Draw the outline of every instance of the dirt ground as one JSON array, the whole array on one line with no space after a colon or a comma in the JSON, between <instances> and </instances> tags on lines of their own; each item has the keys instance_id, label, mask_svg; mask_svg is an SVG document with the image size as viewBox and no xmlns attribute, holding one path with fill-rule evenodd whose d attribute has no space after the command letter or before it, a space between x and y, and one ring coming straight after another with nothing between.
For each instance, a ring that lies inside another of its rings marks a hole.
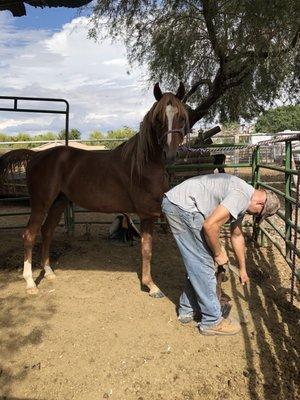
<instances>
[{"instance_id":1,"label":"dirt ground","mask_svg":"<svg viewBox=\"0 0 300 400\"><path fill-rule=\"evenodd\" d=\"M22 246L20 231L0 230L0 299L1 303L0 326L0 399L95 400L105 399L120 400L205 400L246 399L291 400L300 399L299 326L299 297L292 307L289 303L290 269L273 247L261 248L247 239L247 258L251 283L245 288L240 285L236 277L230 273L228 281L223 284L224 291L230 296L233 307L231 314L241 321L242 333L232 337L205 337L200 335L195 324L181 325L177 320L176 309L184 278L183 265L172 236L161 232L157 227L154 241L153 274L155 280L165 294L164 299L153 299L145 292L141 291L139 280L139 244L129 247L113 244L107 240L108 225L95 225L90 230L77 226L74 237L69 237L59 227L52 248L52 257L57 279L52 282L42 279L38 266L39 244L34 256L34 276L38 281L39 294L31 297L25 294L25 282L22 278ZM227 233L223 232L223 241L228 242Z\"/></svg>"}]
</instances>

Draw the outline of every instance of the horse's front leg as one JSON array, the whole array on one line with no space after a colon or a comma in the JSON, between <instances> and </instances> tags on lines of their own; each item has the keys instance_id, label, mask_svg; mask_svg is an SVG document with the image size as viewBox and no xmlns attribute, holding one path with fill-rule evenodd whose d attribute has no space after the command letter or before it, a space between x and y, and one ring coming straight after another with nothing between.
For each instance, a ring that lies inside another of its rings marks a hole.
<instances>
[{"instance_id":1,"label":"horse's front leg","mask_svg":"<svg viewBox=\"0 0 300 400\"><path fill-rule=\"evenodd\" d=\"M151 274L151 269L152 247L152 238L153 234L154 218L149 218L147 219L141 219L141 243L142 265L142 284L148 287L150 292L149 293L151 297L158 298L164 297L164 295L161 291L155 284L152 279Z\"/></svg>"}]
</instances>

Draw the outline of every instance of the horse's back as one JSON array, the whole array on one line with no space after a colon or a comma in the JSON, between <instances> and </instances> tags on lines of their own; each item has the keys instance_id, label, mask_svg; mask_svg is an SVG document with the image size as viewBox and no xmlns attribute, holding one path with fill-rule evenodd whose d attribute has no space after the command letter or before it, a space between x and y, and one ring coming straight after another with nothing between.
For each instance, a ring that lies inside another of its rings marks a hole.
<instances>
[{"instance_id":1,"label":"horse's back","mask_svg":"<svg viewBox=\"0 0 300 400\"><path fill-rule=\"evenodd\" d=\"M70 172L69 168L73 169L79 163L92 162L93 159L99 160L101 159L105 160L109 158L110 151L104 150L87 150L75 148L67 146L57 146L57 147L44 150L37 152L35 156L31 161L28 167L28 172L33 171L36 167L41 168L39 167L50 168L53 173L53 168L59 166L61 171L67 168Z\"/></svg>"},{"instance_id":2,"label":"horse's back","mask_svg":"<svg viewBox=\"0 0 300 400\"><path fill-rule=\"evenodd\" d=\"M39 198L42 196L45 198L53 198L61 192L65 194L70 200L85 208L107 212L120 212L128 209L133 212L133 207L129 192L130 175L126 170L125 164L119 151L90 151L64 146L60 146L55 148L42 151L37 154L30 164L27 173L27 177L28 187L31 197Z\"/></svg>"}]
</instances>

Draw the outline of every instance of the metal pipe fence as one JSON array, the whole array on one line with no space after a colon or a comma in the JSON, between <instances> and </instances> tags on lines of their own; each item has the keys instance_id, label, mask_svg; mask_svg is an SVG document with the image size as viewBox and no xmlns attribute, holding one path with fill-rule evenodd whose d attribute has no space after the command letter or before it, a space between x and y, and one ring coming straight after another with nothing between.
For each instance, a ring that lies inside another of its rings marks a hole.
<instances>
[{"instance_id":1,"label":"metal pipe fence","mask_svg":"<svg viewBox=\"0 0 300 400\"><path fill-rule=\"evenodd\" d=\"M276 247L292 270L291 287L291 302L293 302L295 278L300 279L300 270L299 265L300 251L297 247L297 241L300 230L298 215L300 198L299 193L300 169L296 167L293 161L293 149L295 145L299 147L300 132L296 132L297 139L283 138L275 143L281 150L281 158L274 157L271 163L267 163L262 155L267 154L266 147L272 148L268 144L252 146L249 162L237 162L238 158L234 155L245 145L234 143L221 143L207 146L211 149L222 149L226 148L226 161L223 167L233 169L235 174L237 169L251 168L251 183L256 188L262 188L270 190L277 194L283 201L285 211L278 211L277 216L284 224L279 224L274 217L267 218L262 226L255 223L255 219L253 219L253 239L258 241L263 246L266 242L266 238ZM168 168L171 173L186 172L190 172L201 169L206 170L222 166L206 163L201 164L176 165ZM264 170L273 171L283 175L283 187L282 190L274 186L277 182L264 181L262 177ZM297 178L297 191L293 190L293 176ZM227 162L228 158L235 162ZM283 165L276 165L276 161L278 162ZM282 147L284 147L284 151L282 153Z\"/></svg>"},{"instance_id":2,"label":"metal pipe fence","mask_svg":"<svg viewBox=\"0 0 300 400\"><path fill-rule=\"evenodd\" d=\"M256 147L253 153L253 185L257 188L264 188L272 191L278 195L284 202L284 212L278 211L277 215L284 223L283 227L279 227L271 218L266 218L266 224L272 228L272 234L268 231L266 226L258 226L254 224L254 231L257 237L261 234L261 242L264 243L264 237L267 237L270 242L273 243L292 270L291 285L291 301L293 304L294 294L294 287L296 278L300 280L300 271L299 264L300 252L297 246L298 236L300 230L298 214L300 201L299 194L300 171L299 167L292 168L293 163L292 140L283 140L285 145L285 154L284 167L280 167L275 165L267 165L260 162L260 154L261 150L260 145ZM260 172L265 169L275 171L284 174L284 191L277 188L261 180ZM293 183L292 178L294 174L297 178L296 182L297 187L295 192L292 187ZM298 267L296 264L298 261Z\"/></svg>"},{"instance_id":3,"label":"metal pipe fence","mask_svg":"<svg viewBox=\"0 0 300 400\"><path fill-rule=\"evenodd\" d=\"M293 188L293 181L292 176L296 177L299 184L300 176L299 167L293 167L292 157L293 155L293 145L294 140L282 138L278 144L283 144L284 150L281 154L283 156L279 161L281 165L276 164L276 159L271 163L264 162L263 158L265 143L262 147L259 143L253 148L253 144L249 150L247 162L240 162L240 157L233 157L232 152L241 151L242 144L236 143L225 143L208 146L212 149L222 149L222 147L230 147L231 151L227 156L225 164L217 165L210 163L198 163L186 164L183 159L181 164L170 166L167 170L171 176L180 173L186 174L193 173L196 175L201 171L213 170L216 168L222 168L231 169L236 173L240 170L250 169L250 182L256 188L264 188L272 191L278 195L283 201L284 207L284 212L278 210L277 217L284 224L280 227L273 217L266 220L263 226L259 226L253 221L253 238L263 244L266 238L276 247L292 270L292 286L296 278L300 279L300 269L296 262L299 262L300 252L297 248L297 241L300 228L298 219L299 197L299 187L297 194ZM99 224L111 222L93 221L76 221L76 214L87 210L77 209L71 202L65 214L65 219L64 224L68 233L72 233L75 227L78 223L87 224L91 224L95 223ZM264 181L262 178L262 174L265 170L272 171L283 175L283 188L274 187L276 182ZM23 211L21 212L1 212L0 216L15 216L29 214ZM109 139L101 139L99 140L83 140L80 142L105 142ZM0 199L4 203L12 200L10 199ZM21 226L13 226L9 229L14 229L21 228ZM23 201L29 198L23 196L19 199ZM185 174L181 179L187 179ZM119 143L122 139L115 139ZM238 162L229 162L234 159ZM242 158L245 159L245 153Z\"/></svg>"},{"instance_id":4,"label":"metal pipe fence","mask_svg":"<svg viewBox=\"0 0 300 400\"><path fill-rule=\"evenodd\" d=\"M35 114L36 113L62 115L65 117L65 139L64 144L68 146L69 136L69 115L70 109L68 101L64 99L56 98L25 97L23 96L0 96L0 111L8 112L31 113ZM26 195L21 197L9 198L0 198L0 205L13 201L21 202L29 199ZM0 142L1 145L8 149L12 145L28 144L33 143L28 141L19 142L15 142ZM0 216L16 216L29 214L29 212L2 212ZM50 108L39 107L40 102L46 107L47 103L53 105L61 105L64 107L59 109L55 108ZM17 229L23 226L14 226L12 227L6 227L6 229ZM36 105L35 107L30 106L32 103ZM22 107L23 102L27 105ZM32 141L35 143L39 141Z\"/></svg>"}]
</instances>

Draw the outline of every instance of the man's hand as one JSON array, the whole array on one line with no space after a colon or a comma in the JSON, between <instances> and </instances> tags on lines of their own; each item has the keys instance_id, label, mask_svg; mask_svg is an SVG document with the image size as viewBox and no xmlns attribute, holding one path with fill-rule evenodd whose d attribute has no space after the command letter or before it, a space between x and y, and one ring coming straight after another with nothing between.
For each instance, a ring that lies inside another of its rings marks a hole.
<instances>
[{"instance_id":1,"label":"man's hand","mask_svg":"<svg viewBox=\"0 0 300 400\"><path fill-rule=\"evenodd\" d=\"M228 263L229 260L226 252L224 248L222 246L220 254L214 257L214 261L218 264L216 265L222 266Z\"/></svg>"},{"instance_id":2,"label":"man's hand","mask_svg":"<svg viewBox=\"0 0 300 400\"><path fill-rule=\"evenodd\" d=\"M245 268L241 268L240 271L240 281L242 285L244 285L249 282L249 278L247 272Z\"/></svg>"}]
</instances>

